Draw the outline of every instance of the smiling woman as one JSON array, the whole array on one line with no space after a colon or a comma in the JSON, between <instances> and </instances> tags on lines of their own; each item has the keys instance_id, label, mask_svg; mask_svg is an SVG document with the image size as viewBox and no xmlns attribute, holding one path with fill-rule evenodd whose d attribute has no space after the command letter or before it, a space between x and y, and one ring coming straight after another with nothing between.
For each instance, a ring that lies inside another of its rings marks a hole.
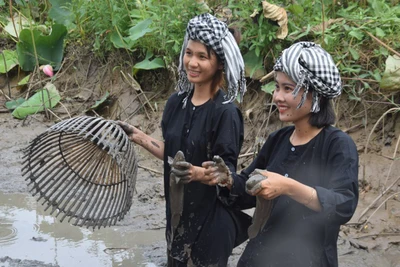
<instances>
[{"instance_id":1,"label":"smiling woman","mask_svg":"<svg viewBox=\"0 0 400 267\"><path fill-rule=\"evenodd\" d=\"M294 126L288 126L270 134L257 157L241 174L232 173L233 183L229 197L235 199L234 204L248 208L256 205L255 214L259 214L258 209L263 208L260 204L260 198L272 201L272 210L268 208L271 216L254 216L253 224L261 227L257 234L248 243L238 263L239 267L283 266L331 267L338 266L337 242L340 226L349 221L354 214L358 201L358 155L356 146L351 138L339 129L332 126L335 120L335 116L330 99L341 94L341 81L339 73L330 55L318 45L310 42L299 42L284 50L274 67L276 86L272 99L278 108L280 121L292 122ZM253 183L253 175L264 175L265 179L258 179L258 184L250 187L255 188L245 192L245 184ZM210 169L206 175L215 176L219 175L215 169Z\"/></svg>"},{"instance_id":2,"label":"smiling woman","mask_svg":"<svg viewBox=\"0 0 400 267\"><path fill-rule=\"evenodd\" d=\"M215 155L224 160L224 171L228 173L236 171L238 157L243 141L244 130L241 112L234 103L238 95L241 101L246 90L246 81L244 77L244 63L235 39L226 24L209 14L202 14L191 19L188 24L180 56L178 91L169 97L164 110L161 125L164 142L156 140L129 124L120 122L132 141L142 146L158 158L164 160L164 182L166 205L166 217L167 221L166 234L168 253L168 266L226 266L233 248L247 239L246 231L251 217L227 206L218 199L217 192L227 192L230 180L226 177L215 178L204 175L206 168L202 166L203 162L213 160Z\"/></svg>"},{"instance_id":3,"label":"smiling woman","mask_svg":"<svg viewBox=\"0 0 400 267\"><path fill-rule=\"evenodd\" d=\"M214 51L207 47L199 41L189 40L183 60L189 82L197 86L205 88L211 88L210 94L214 95L221 85L223 78L223 64L220 59L215 53ZM199 99L191 99L197 101L196 105L200 105L209 99L209 95L205 95L204 98L199 94ZM201 92L205 90L197 90Z\"/></svg>"}]
</instances>

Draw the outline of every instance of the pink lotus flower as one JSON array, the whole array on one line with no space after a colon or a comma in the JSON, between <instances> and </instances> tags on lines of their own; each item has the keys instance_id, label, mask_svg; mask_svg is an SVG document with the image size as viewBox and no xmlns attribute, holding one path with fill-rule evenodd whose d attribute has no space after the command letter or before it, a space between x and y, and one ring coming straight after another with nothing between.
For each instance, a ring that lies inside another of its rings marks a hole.
<instances>
[{"instance_id":1,"label":"pink lotus flower","mask_svg":"<svg viewBox=\"0 0 400 267\"><path fill-rule=\"evenodd\" d=\"M40 68L47 76L52 77L54 75L52 66L50 65L43 65L45 66L40 66Z\"/></svg>"}]
</instances>

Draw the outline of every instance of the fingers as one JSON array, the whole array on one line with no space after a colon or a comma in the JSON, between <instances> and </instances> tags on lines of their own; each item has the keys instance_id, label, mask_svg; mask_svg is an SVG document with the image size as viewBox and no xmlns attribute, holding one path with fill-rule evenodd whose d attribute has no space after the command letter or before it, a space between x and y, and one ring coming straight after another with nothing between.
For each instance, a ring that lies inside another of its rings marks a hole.
<instances>
[{"instance_id":1,"label":"fingers","mask_svg":"<svg viewBox=\"0 0 400 267\"><path fill-rule=\"evenodd\" d=\"M211 167L214 167L215 166L215 162L213 161L207 161L202 163L202 167L207 169Z\"/></svg>"},{"instance_id":2,"label":"fingers","mask_svg":"<svg viewBox=\"0 0 400 267\"><path fill-rule=\"evenodd\" d=\"M251 195L254 196L258 194L263 188L262 185L262 181L259 182L254 186L250 189L246 189L246 192Z\"/></svg>"},{"instance_id":3,"label":"fingers","mask_svg":"<svg viewBox=\"0 0 400 267\"><path fill-rule=\"evenodd\" d=\"M172 168L171 169L171 173L172 173L176 176L180 178L186 176L190 175L191 174L190 169L179 169L174 167Z\"/></svg>"},{"instance_id":4,"label":"fingers","mask_svg":"<svg viewBox=\"0 0 400 267\"><path fill-rule=\"evenodd\" d=\"M219 167L221 171L227 170L228 168L224 161L220 156L216 155L213 158L214 163L215 161L215 165Z\"/></svg>"},{"instance_id":5,"label":"fingers","mask_svg":"<svg viewBox=\"0 0 400 267\"><path fill-rule=\"evenodd\" d=\"M214 178L215 177L209 177L209 179L207 179L204 183L210 186L214 186L218 184L219 183L218 181L218 177Z\"/></svg>"},{"instance_id":6,"label":"fingers","mask_svg":"<svg viewBox=\"0 0 400 267\"><path fill-rule=\"evenodd\" d=\"M135 128L131 125L125 122L121 121L116 121L117 124L123 129L125 133L129 135L133 133Z\"/></svg>"},{"instance_id":7,"label":"fingers","mask_svg":"<svg viewBox=\"0 0 400 267\"><path fill-rule=\"evenodd\" d=\"M219 163L224 162L222 158L220 156L216 155L213 157L213 161L216 163Z\"/></svg>"},{"instance_id":8,"label":"fingers","mask_svg":"<svg viewBox=\"0 0 400 267\"><path fill-rule=\"evenodd\" d=\"M181 183L186 184L192 181L192 164L188 162L184 161L179 161L175 163L174 163L171 169L171 174L172 174L177 178L175 179Z\"/></svg>"},{"instance_id":9,"label":"fingers","mask_svg":"<svg viewBox=\"0 0 400 267\"><path fill-rule=\"evenodd\" d=\"M190 169L192 166L192 164L188 162L184 161L179 161L174 164L174 168L185 169Z\"/></svg>"},{"instance_id":10,"label":"fingers","mask_svg":"<svg viewBox=\"0 0 400 267\"><path fill-rule=\"evenodd\" d=\"M204 176L202 180L199 182L203 182L202 183L210 186L214 186L218 184L220 179L219 177L219 173L214 171L216 171L216 168L212 167L213 168L205 169L204 172Z\"/></svg>"},{"instance_id":11,"label":"fingers","mask_svg":"<svg viewBox=\"0 0 400 267\"><path fill-rule=\"evenodd\" d=\"M204 172L205 176L209 176L213 178L214 178L219 175L218 168L214 167L210 167L212 168L208 168L204 170Z\"/></svg>"},{"instance_id":12,"label":"fingers","mask_svg":"<svg viewBox=\"0 0 400 267\"><path fill-rule=\"evenodd\" d=\"M258 175L262 175L266 177L268 177L268 173L267 170L260 169L256 169L249 175L251 176Z\"/></svg>"}]
</instances>

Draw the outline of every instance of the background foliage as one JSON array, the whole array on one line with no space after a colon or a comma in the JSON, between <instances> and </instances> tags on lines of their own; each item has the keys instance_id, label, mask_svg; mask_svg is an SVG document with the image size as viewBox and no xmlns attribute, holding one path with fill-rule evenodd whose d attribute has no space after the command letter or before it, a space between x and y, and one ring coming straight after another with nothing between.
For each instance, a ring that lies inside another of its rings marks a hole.
<instances>
[{"instance_id":1,"label":"background foliage","mask_svg":"<svg viewBox=\"0 0 400 267\"><path fill-rule=\"evenodd\" d=\"M248 77L259 81L260 74L269 73L276 58L282 50L296 41L305 40L317 42L331 53L341 72L345 85L345 90L351 100L360 101L372 90L384 99L397 107L398 103L394 100L393 91L388 94L381 92L379 85L385 70L386 59L400 50L400 35L397 30L400 23L400 6L398 0L364 0L360 1L314 0L280 1L272 0L268 2L285 8L288 14L289 35L283 40L277 39L275 34L279 26L263 17L261 1L206 1L168 0L157 1L151 0L136 1L120 0L43 0L17 1L0 0L0 23L3 29L0 37L9 39L32 53L37 50L27 46L18 34L13 34L13 28L29 29L37 37L38 31L49 32L54 25L63 25L68 31L64 44L77 43L91 46L96 55L106 59L109 52L118 49L123 49L133 55L134 62L130 62L133 76L139 70L150 70L160 68L175 68L187 21L193 16L208 11L226 21L229 25L239 28L242 35L240 47L245 59ZM271 88L268 84L261 87L266 93L271 93ZM59 66L60 52L55 57ZM41 58L36 55L38 65ZM400 88L394 88L396 93ZM31 56L30 62L34 64Z\"/></svg>"}]
</instances>

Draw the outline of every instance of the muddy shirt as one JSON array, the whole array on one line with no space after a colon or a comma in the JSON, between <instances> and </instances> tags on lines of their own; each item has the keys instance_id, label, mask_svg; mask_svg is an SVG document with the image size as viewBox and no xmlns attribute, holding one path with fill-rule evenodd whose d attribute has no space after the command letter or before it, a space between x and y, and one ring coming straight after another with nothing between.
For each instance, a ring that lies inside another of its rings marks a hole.
<instances>
[{"instance_id":1,"label":"muddy shirt","mask_svg":"<svg viewBox=\"0 0 400 267\"><path fill-rule=\"evenodd\" d=\"M247 169L243 170L241 174L234 177L232 192L240 196L237 201L243 207L255 206L255 198L244 193L244 184L251 172L255 169L266 169L294 179L304 184L315 188L322 208L322 212L316 212L286 196L280 196L274 200L274 206L270 217L262 231L253 239L249 242L239 261L238 266L266 267L271 266L297 267L308 266L338 266L337 251L337 240L340 226L350 220L356 208L358 200L358 155L356 147L353 141L348 135L336 128L330 126L325 128L307 144L298 146L291 145L289 138L295 128L291 126L277 131L270 135L257 157Z\"/></svg>"},{"instance_id":2,"label":"muddy shirt","mask_svg":"<svg viewBox=\"0 0 400 267\"><path fill-rule=\"evenodd\" d=\"M203 184L199 182L191 182L184 187L184 200L183 213L173 239L171 241L171 218L169 196L169 179L170 167L167 163L168 156L174 157L178 150L183 151L187 162L199 167L203 162L211 159L215 155L221 156L232 172L236 172L237 160L243 140L243 121L240 110L233 103L223 104L224 98L224 92L219 90L213 99L199 106L195 106L191 103L189 95L186 108L182 109L182 101L187 94L179 95L175 92L168 100L163 114L162 125L162 131L165 142L164 161L164 181L166 201L166 216L167 220L166 235L168 246L170 250L170 256L180 261L185 262L191 254L192 260L202 264L209 263L224 266L219 263L220 259L227 260L234 246L235 232L235 225L229 213L217 198L216 187Z\"/></svg>"}]
</instances>

